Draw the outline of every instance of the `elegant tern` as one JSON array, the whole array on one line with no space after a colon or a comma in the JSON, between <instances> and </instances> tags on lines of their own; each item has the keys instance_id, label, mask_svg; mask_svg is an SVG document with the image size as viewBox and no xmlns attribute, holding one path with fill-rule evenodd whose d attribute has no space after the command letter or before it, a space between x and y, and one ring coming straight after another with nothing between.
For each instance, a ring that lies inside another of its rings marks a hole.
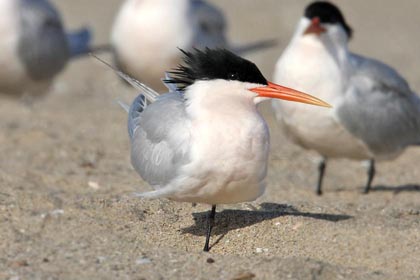
<instances>
[{"instance_id":1,"label":"elegant tern","mask_svg":"<svg viewBox=\"0 0 420 280\"><path fill-rule=\"evenodd\" d=\"M203 250L208 252L211 230L213 226L217 204L229 204L255 200L264 192L269 148L269 132L265 121L257 110L257 104L270 98L275 98L329 107L325 102L301 92L269 82L264 77L255 64L223 49L207 49L184 52L184 64L171 72L165 82L171 91L160 96L156 91L120 72L121 76L141 92L131 105L122 105L128 112L128 130L131 142L131 161L134 168L140 175L155 190L137 195L146 198L166 198L177 201L208 204L212 206L208 221L206 242Z\"/></svg>"},{"instance_id":2,"label":"elegant tern","mask_svg":"<svg viewBox=\"0 0 420 280\"><path fill-rule=\"evenodd\" d=\"M410 88L407 82L391 67L379 61L352 53L348 48L348 43L352 35L352 30L339 9L329 2L318 1L307 6L304 16L300 19L291 41L277 62L274 77L275 82L311 93L333 105L334 110L319 110L315 107L305 107L295 104L274 100L272 104L277 117L285 133L297 144L304 148L317 151L322 157L319 167L317 193L322 195L322 182L328 158L347 158L357 160L369 160L368 178L364 192L369 192L375 173L375 160L393 159L404 151L407 146L420 144L420 99Z\"/></svg>"}]
</instances>

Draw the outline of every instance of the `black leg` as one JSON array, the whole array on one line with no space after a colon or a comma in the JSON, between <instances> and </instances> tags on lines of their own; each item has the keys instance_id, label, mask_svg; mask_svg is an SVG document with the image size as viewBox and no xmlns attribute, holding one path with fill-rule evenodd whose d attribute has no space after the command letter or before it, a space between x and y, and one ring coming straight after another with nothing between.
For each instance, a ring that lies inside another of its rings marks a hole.
<instances>
[{"instance_id":1,"label":"black leg","mask_svg":"<svg viewBox=\"0 0 420 280\"><path fill-rule=\"evenodd\" d=\"M216 210L216 205L212 205L212 208L208 216L208 219L207 232L205 245L203 251L208 252L210 249L209 245L210 241L211 232L214 225Z\"/></svg>"},{"instance_id":2,"label":"black leg","mask_svg":"<svg viewBox=\"0 0 420 280\"><path fill-rule=\"evenodd\" d=\"M327 160L324 156L318 166L319 175L318 180L316 192L317 195L322 195L322 184L325 172Z\"/></svg>"},{"instance_id":3,"label":"black leg","mask_svg":"<svg viewBox=\"0 0 420 280\"><path fill-rule=\"evenodd\" d=\"M371 159L369 162L368 175L368 179L364 192L365 194L369 193L369 192L371 188L372 182L374 178L376 172L375 167L375 160Z\"/></svg>"}]
</instances>

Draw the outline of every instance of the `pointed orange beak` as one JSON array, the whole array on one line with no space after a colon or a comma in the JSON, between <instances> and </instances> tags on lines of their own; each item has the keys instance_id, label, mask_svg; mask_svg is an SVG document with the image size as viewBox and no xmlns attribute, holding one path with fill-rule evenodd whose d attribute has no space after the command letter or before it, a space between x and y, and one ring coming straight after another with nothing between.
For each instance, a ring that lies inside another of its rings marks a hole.
<instances>
[{"instance_id":1,"label":"pointed orange beak","mask_svg":"<svg viewBox=\"0 0 420 280\"><path fill-rule=\"evenodd\" d=\"M326 30L323 26L322 28L320 20L318 17L316 17L312 19L311 24L311 25L305 30L304 35L312 34L319 35L327 31Z\"/></svg>"},{"instance_id":2,"label":"pointed orange beak","mask_svg":"<svg viewBox=\"0 0 420 280\"><path fill-rule=\"evenodd\" d=\"M257 93L259 97L264 97L280 99L297 102L315 105L329 108L333 106L315 97L293 89L286 87L281 86L270 82L269 81L267 86L259 87L250 89L250 91Z\"/></svg>"}]
</instances>

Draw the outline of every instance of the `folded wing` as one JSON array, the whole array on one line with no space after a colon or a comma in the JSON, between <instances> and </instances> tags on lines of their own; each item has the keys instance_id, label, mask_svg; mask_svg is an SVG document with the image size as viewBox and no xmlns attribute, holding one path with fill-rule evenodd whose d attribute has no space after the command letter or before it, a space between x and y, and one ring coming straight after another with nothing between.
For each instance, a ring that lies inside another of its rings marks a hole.
<instances>
[{"instance_id":1,"label":"folded wing","mask_svg":"<svg viewBox=\"0 0 420 280\"><path fill-rule=\"evenodd\" d=\"M337 107L337 115L341 123L353 134L362 139L377 156L396 153L408 145L416 145L420 143L420 100L418 96L412 92L407 82L392 68L378 61L362 57L357 55L353 55L352 60L354 72L351 79L342 104Z\"/></svg>"}]
</instances>

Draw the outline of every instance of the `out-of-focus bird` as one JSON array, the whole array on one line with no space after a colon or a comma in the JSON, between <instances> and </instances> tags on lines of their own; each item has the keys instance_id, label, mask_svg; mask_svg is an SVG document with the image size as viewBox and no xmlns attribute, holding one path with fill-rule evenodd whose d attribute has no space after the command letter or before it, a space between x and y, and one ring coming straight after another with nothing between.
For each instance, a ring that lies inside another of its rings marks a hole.
<instances>
[{"instance_id":1,"label":"out-of-focus bird","mask_svg":"<svg viewBox=\"0 0 420 280\"><path fill-rule=\"evenodd\" d=\"M111 36L111 41L115 54L115 61L118 68L144 83L159 91L163 91L166 89L160 80L164 72L177 66L182 59L178 49L191 50L195 48L202 49L206 47L213 48L227 48L238 54L261 49L274 45L273 39L236 47L231 45L226 38L226 22L222 11L205 1L199 0L126 0L115 20Z\"/></svg>"},{"instance_id":2,"label":"out-of-focus bird","mask_svg":"<svg viewBox=\"0 0 420 280\"><path fill-rule=\"evenodd\" d=\"M327 158L346 158L358 160L369 160L368 178L364 192L369 193L375 172L374 160L392 159L399 155L407 146L420 144L420 99L410 88L406 81L392 68L376 60L351 53L348 49L348 42L352 35L352 31L338 8L330 3L321 1L312 3L306 8L304 16L300 20L290 43L278 61L275 70L274 81L300 90L310 92L332 104L335 110L319 110L313 107L309 108L274 100L273 106L278 119L287 135L300 146L317 151L322 157L319 167L319 175L317 187L317 194L323 193L321 189Z\"/></svg>"},{"instance_id":3,"label":"out-of-focus bird","mask_svg":"<svg viewBox=\"0 0 420 280\"><path fill-rule=\"evenodd\" d=\"M30 96L41 95L46 92L53 79L65 66L70 59L90 51L89 44L91 37L89 29L82 29L73 33L66 33L63 26L59 12L46 0L0 0L0 92L11 95L19 95L26 94Z\"/></svg>"},{"instance_id":4,"label":"out-of-focus bird","mask_svg":"<svg viewBox=\"0 0 420 280\"><path fill-rule=\"evenodd\" d=\"M261 73L255 64L226 50L218 49L206 49L202 51L184 52L185 64L172 72L166 82L171 92L160 95L152 89L119 72L121 76L140 90L141 94L132 102L131 106L124 106L128 112L128 129L131 142L131 159L134 169L156 190L138 195L147 198L166 198L177 201L209 204L213 207L209 217L207 236L204 251L209 251L209 241L217 204L229 204L254 200L264 193L269 149L269 133L266 123L257 110L257 104L269 98L275 98L329 107L325 102L306 94L268 82Z\"/></svg>"}]
</instances>

